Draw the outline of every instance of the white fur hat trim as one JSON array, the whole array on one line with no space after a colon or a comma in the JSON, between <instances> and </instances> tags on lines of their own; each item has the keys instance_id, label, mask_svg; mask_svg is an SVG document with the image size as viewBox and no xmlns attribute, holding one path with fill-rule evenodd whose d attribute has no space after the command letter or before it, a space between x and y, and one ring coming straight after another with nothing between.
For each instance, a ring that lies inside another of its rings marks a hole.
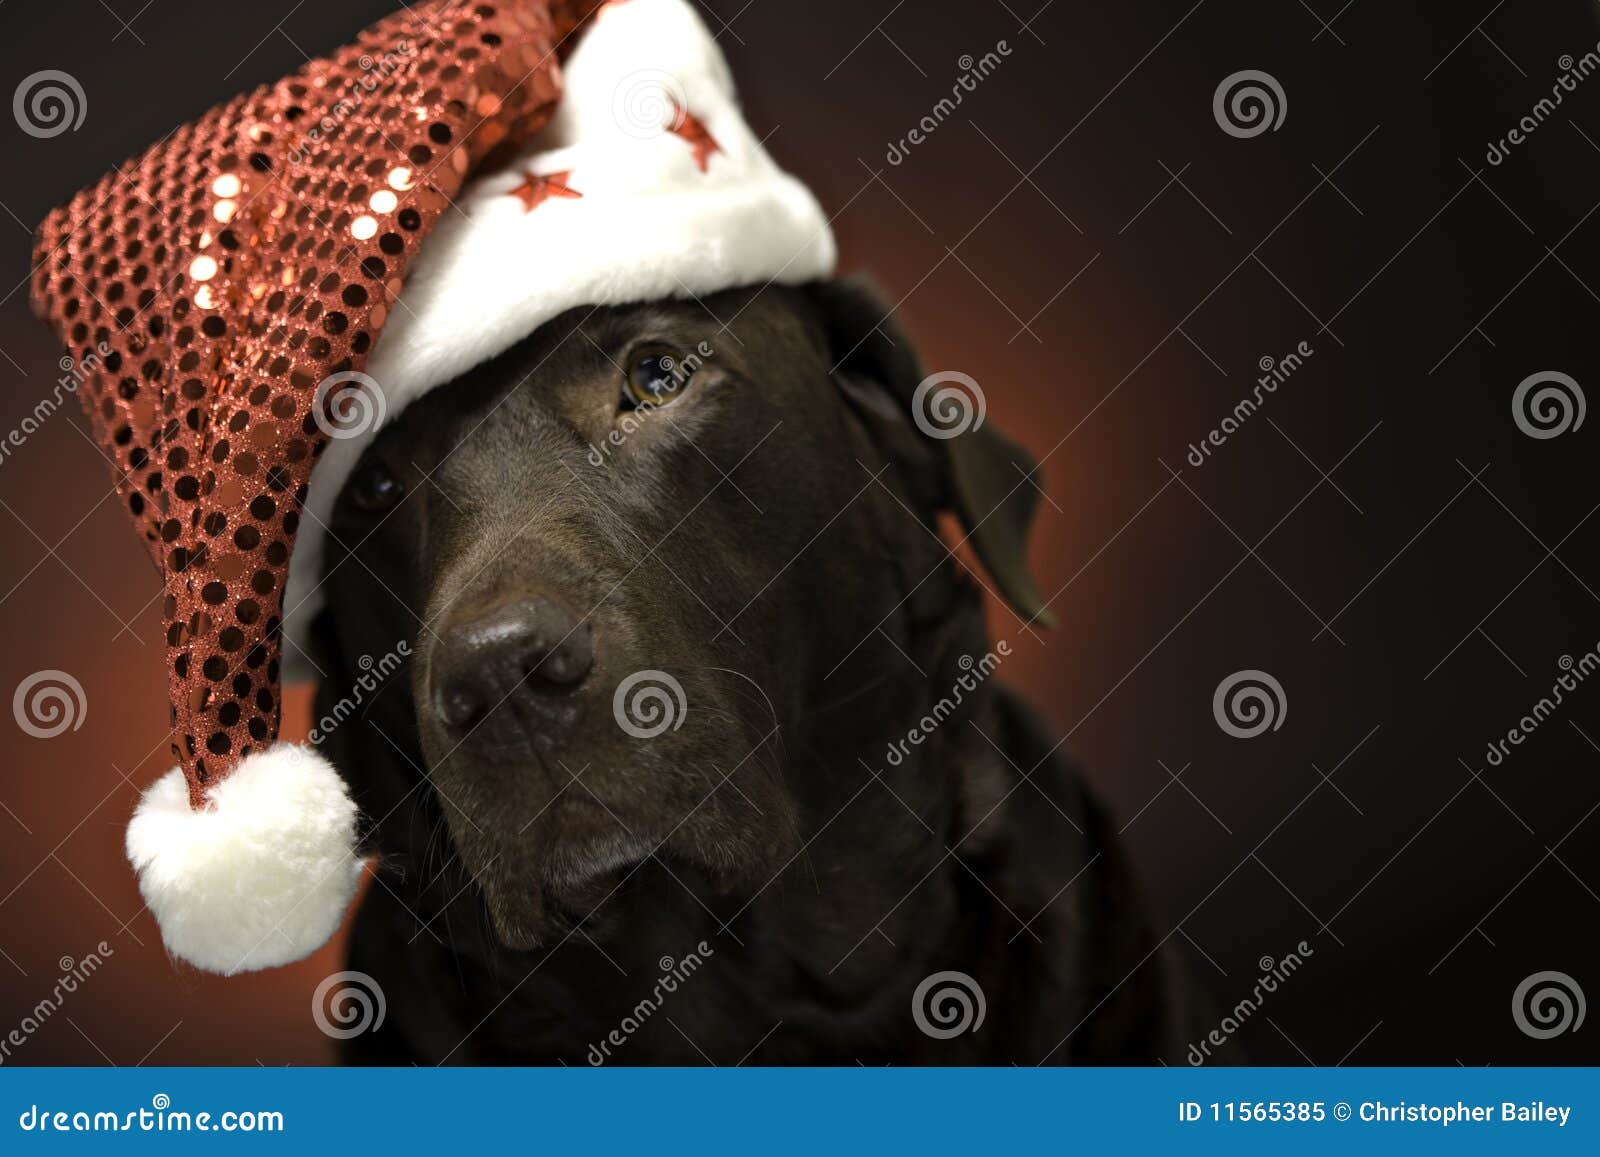
<instances>
[{"instance_id":1,"label":"white fur hat trim","mask_svg":"<svg viewBox=\"0 0 1600 1157\"><path fill-rule=\"evenodd\" d=\"M602 9L564 66L564 87L553 121L507 169L472 180L428 237L365 371L381 396L362 409L360 422L329 442L313 475L285 594L285 677L312 677L300 648L321 602L316 591L329 515L338 492L376 430L418 397L496 355L569 308L703 295L740 286L773 282L796 284L827 276L834 270L835 246L827 218L808 189L777 167L742 117L723 53L687 0L630 0ZM511 192L531 175L566 174L564 184L580 196L553 195L530 210ZM685 128L684 112L708 132L716 149L698 148Z\"/></svg>"},{"instance_id":2,"label":"white fur hat trim","mask_svg":"<svg viewBox=\"0 0 1600 1157\"><path fill-rule=\"evenodd\" d=\"M192 810L182 770L174 768L145 790L126 832L126 852L138 875L140 891L158 923L170 954L204 970L226 975L277 966L302 959L326 943L339 926L355 894L363 864L356 852L356 807L336 769L318 753L301 745L283 743L250 755L209 792L207 807Z\"/></svg>"}]
</instances>

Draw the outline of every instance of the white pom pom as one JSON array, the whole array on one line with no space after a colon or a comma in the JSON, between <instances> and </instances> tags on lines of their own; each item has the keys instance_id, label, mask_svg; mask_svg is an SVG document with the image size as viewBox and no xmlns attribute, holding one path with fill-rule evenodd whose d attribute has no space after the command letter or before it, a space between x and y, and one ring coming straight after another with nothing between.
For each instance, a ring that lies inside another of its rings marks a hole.
<instances>
[{"instance_id":1,"label":"white pom pom","mask_svg":"<svg viewBox=\"0 0 1600 1157\"><path fill-rule=\"evenodd\" d=\"M138 874L141 893L158 922L169 953L202 969L227 975L299 961L323 945L338 928L355 893L363 865L355 850L357 809L333 764L309 748L282 742L269 750L249 755L210 793L206 809L191 810L182 770L174 767L146 790L128 827L126 851Z\"/></svg>"}]
</instances>

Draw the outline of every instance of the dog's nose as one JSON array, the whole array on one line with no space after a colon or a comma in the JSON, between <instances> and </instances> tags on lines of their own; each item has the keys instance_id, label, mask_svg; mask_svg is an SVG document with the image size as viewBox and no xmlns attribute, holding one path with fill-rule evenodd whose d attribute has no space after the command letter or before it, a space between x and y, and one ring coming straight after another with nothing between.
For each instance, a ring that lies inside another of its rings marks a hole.
<instances>
[{"instance_id":1,"label":"dog's nose","mask_svg":"<svg viewBox=\"0 0 1600 1157\"><path fill-rule=\"evenodd\" d=\"M519 704L556 699L582 682L594 666L593 636L588 624L556 601L540 596L505 602L483 614L450 623L439 637L433 668L433 699L439 718L453 730L469 730L507 700L516 699ZM569 713L556 709L553 721L559 722Z\"/></svg>"}]
</instances>

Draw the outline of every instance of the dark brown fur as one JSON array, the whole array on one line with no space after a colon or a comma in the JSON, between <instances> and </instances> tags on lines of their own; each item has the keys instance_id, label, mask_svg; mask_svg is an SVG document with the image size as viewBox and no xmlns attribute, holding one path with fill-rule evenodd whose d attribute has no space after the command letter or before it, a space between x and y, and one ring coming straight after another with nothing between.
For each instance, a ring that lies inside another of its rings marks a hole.
<instances>
[{"instance_id":1,"label":"dark brown fur","mask_svg":"<svg viewBox=\"0 0 1600 1157\"><path fill-rule=\"evenodd\" d=\"M980 589L949 560L935 521L947 510L960 516L993 584L1019 611L999 624L1017 647L1019 623L1043 611L1022 557L1035 494L1024 452L986 427L948 442L923 436L908 413L921 372L908 344L869 293L836 283L565 314L499 358L413 405L377 439L339 502L319 630L320 716L362 672L357 660L410 644L413 660L326 741L351 779L384 865L357 918L350 962L384 986L390 1015L382 1030L352 1042L351 1059L394 1062L1038 1063L1177 1060L1185 1044L1168 963L1104 818L1042 728L998 681L985 681L898 763L886 753L988 651ZM454 728L441 716L441 685L471 659L472 624L513 603L556 623L594 668L577 683L543 681L539 663L496 684L492 712ZM624 368L642 341L704 355L679 400L632 419L619 406ZM612 714L618 681L645 668L670 672L684 687L682 726L646 740L625 733ZM925 1034L911 1012L918 983L945 969L969 973L986 996L983 1027L945 1040ZM656 1002L662 969L693 955L699 969Z\"/></svg>"}]
</instances>

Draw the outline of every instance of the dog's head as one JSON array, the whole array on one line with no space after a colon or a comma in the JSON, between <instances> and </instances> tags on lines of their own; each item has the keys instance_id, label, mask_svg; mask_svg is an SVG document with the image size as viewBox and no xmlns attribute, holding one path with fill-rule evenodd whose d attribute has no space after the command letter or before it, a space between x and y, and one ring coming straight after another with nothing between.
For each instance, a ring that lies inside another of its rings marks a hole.
<instances>
[{"instance_id":1,"label":"dog's head","mask_svg":"<svg viewBox=\"0 0 1600 1157\"><path fill-rule=\"evenodd\" d=\"M499 940L532 947L562 913L586 913L603 902L631 867L656 854L720 885L754 891L791 858L864 776L849 750L863 740L879 749L926 706L914 686L982 640L973 586L962 580L938 535L941 512L955 512L1000 591L1026 617L1043 611L1024 564L1024 536L1037 492L1025 454L985 425L945 438L913 352L870 293L847 283L725 292L706 300L570 311L511 350L411 406L374 441L337 501L320 629L326 696L356 673L351 656L379 656L408 641L411 692L380 688L369 720L411 768L411 782L379 787L361 782L360 752L341 757L380 838L393 806L416 792L435 794L451 843L481 888Z\"/></svg>"}]
</instances>

